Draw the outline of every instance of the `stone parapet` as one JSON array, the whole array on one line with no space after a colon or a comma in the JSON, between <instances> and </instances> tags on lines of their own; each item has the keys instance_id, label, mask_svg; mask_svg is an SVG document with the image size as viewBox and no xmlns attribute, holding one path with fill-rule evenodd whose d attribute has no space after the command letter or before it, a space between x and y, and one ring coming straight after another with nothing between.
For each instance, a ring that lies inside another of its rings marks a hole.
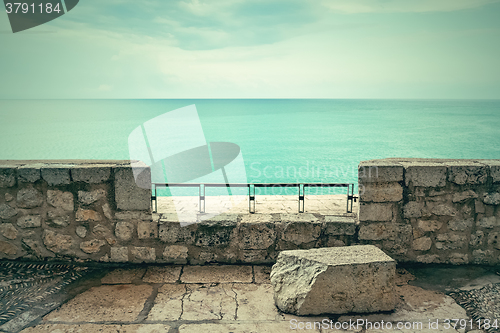
<instances>
[{"instance_id":1,"label":"stone parapet","mask_svg":"<svg viewBox=\"0 0 500 333\"><path fill-rule=\"evenodd\" d=\"M496 238L500 233L500 160L467 160L433 159L392 158L362 162L359 167L360 216L359 243L377 245L387 253L400 261L412 262L464 264L470 263L495 265L500 263L500 246Z\"/></svg>"}]
</instances>

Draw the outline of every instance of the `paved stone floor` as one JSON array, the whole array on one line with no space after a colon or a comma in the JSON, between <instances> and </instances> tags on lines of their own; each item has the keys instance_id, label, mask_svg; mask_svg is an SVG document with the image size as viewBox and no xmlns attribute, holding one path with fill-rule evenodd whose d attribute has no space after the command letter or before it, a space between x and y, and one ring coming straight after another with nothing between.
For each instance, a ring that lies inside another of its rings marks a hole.
<instances>
[{"instance_id":1,"label":"paved stone floor","mask_svg":"<svg viewBox=\"0 0 500 333\"><path fill-rule=\"evenodd\" d=\"M317 213L325 215L342 215L346 213L347 203L347 195L306 195L304 207L306 213ZM298 195L256 195L255 208L256 212L260 214L273 213L298 213ZM236 196L206 196L205 208L207 213L219 213L223 212L236 214L239 213L248 213L249 209L249 201L248 196ZM195 196L180 196L176 197L158 197L158 213L174 213L177 211L190 212L195 216L199 210L199 197ZM358 202L353 203L352 212L358 212Z\"/></svg>"},{"instance_id":2,"label":"paved stone floor","mask_svg":"<svg viewBox=\"0 0 500 333\"><path fill-rule=\"evenodd\" d=\"M472 331L468 326L465 330L445 329L443 320L450 318L470 320L468 313L444 293L452 290L478 288L490 283L500 283L500 278L492 268L432 266L398 268L396 291L399 298L396 311L378 314L307 317L301 317L280 313L274 305L272 288L269 278L270 266L247 266L225 265L220 266L142 266L115 268L102 268L64 291L68 297L59 298L45 313L27 311L0 327L0 331L29 333L36 332L82 332L121 332L196 333L209 332L232 333L330 332L336 331L335 324L345 326L343 331L358 332L379 332L386 331L405 332L457 332ZM375 329L383 320L385 326L389 321L395 327L399 321L407 325L407 329ZM372 322L372 327L349 325L360 320ZM439 319L437 329L427 327Z\"/></svg>"}]
</instances>

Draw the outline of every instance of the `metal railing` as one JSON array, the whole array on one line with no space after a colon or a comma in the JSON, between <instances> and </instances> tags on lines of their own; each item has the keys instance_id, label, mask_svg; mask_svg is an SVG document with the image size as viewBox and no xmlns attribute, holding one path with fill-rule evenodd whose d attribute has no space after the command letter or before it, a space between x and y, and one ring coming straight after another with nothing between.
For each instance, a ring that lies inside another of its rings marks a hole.
<instances>
[{"instance_id":1,"label":"metal railing","mask_svg":"<svg viewBox=\"0 0 500 333\"><path fill-rule=\"evenodd\" d=\"M354 196L354 183L257 183L253 184L237 183L231 183L227 184L215 183L200 184L192 183L152 183L152 192L151 203L153 211L157 212L158 205L157 198L157 188L178 187L199 187L199 213L205 213L205 189L211 187L225 187L234 188L232 187L248 188L249 204L249 213L255 213L255 188L289 187L298 187L298 213L304 213L305 207L305 189L308 187L320 187L347 188L347 202L346 213L352 213L353 201L356 201L357 196Z\"/></svg>"}]
</instances>

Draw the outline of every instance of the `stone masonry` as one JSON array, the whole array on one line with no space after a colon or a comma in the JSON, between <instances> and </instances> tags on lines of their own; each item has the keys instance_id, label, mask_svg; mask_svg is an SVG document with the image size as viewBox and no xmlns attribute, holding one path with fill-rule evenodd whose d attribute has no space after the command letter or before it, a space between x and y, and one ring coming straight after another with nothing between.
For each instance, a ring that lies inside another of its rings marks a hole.
<instances>
[{"instance_id":1,"label":"stone masonry","mask_svg":"<svg viewBox=\"0 0 500 333\"><path fill-rule=\"evenodd\" d=\"M500 160L459 160L395 158L362 162L359 167L360 219L359 239L361 244L374 244L399 261L428 263L475 264L487 264L494 265L500 263L500 173Z\"/></svg>"}]
</instances>

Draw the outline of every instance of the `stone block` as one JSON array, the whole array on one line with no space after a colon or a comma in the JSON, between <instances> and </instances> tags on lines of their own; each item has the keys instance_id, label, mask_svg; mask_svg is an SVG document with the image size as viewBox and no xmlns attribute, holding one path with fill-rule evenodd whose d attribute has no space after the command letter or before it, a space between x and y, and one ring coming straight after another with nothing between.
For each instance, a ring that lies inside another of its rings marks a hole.
<instances>
[{"instance_id":1,"label":"stone block","mask_svg":"<svg viewBox=\"0 0 500 333\"><path fill-rule=\"evenodd\" d=\"M43 204L44 200L42 193L36 189L31 187L27 187L29 188L24 188L19 190L17 194L17 203L18 207L23 208L33 208L41 206Z\"/></svg>"},{"instance_id":2,"label":"stone block","mask_svg":"<svg viewBox=\"0 0 500 333\"><path fill-rule=\"evenodd\" d=\"M436 240L435 247L439 250L446 250L459 249L463 248L467 246L467 237L464 235L450 232L446 233L437 235Z\"/></svg>"},{"instance_id":3,"label":"stone block","mask_svg":"<svg viewBox=\"0 0 500 333\"><path fill-rule=\"evenodd\" d=\"M84 252L88 254L96 253L99 252L102 246L106 245L106 243L104 240L94 239L93 240L87 241L80 243L80 249Z\"/></svg>"},{"instance_id":4,"label":"stone block","mask_svg":"<svg viewBox=\"0 0 500 333\"><path fill-rule=\"evenodd\" d=\"M97 189L93 191L78 191L78 201L83 204L85 205L89 205L105 197L106 197L106 191L103 189Z\"/></svg>"},{"instance_id":5,"label":"stone block","mask_svg":"<svg viewBox=\"0 0 500 333\"><path fill-rule=\"evenodd\" d=\"M71 249L73 245L73 240L71 236L62 234L49 230L44 230L42 238L43 238L43 242L47 249L53 252L58 254L65 253Z\"/></svg>"},{"instance_id":6,"label":"stone block","mask_svg":"<svg viewBox=\"0 0 500 333\"><path fill-rule=\"evenodd\" d=\"M499 183L500 181L500 160L498 159L496 160L481 160L481 163L486 165L489 167L490 171L490 175L492 179L493 183Z\"/></svg>"},{"instance_id":7,"label":"stone block","mask_svg":"<svg viewBox=\"0 0 500 333\"><path fill-rule=\"evenodd\" d=\"M87 229L83 226L77 226L75 230L75 233L81 238L85 238L85 237L87 233Z\"/></svg>"},{"instance_id":8,"label":"stone block","mask_svg":"<svg viewBox=\"0 0 500 333\"><path fill-rule=\"evenodd\" d=\"M403 190L402 186L398 183L392 182L394 183L371 183L365 184L363 190L360 189L360 194L359 192L361 202L397 202L402 200L403 196Z\"/></svg>"},{"instance_id":9,"label":"stone block","mask_svg":"<svg viewBox=\"0 0 500 333\"><path fill-rule=\"evenodd\" d=\"M47 203L52 206L56 208L60 208L66 211L70 212L74 210L74 203L73 194L70 192L65 192L57 190L48 190L47 193Z\"/></svg>"},{"instance_id":10,"label":"stone block","mask_svg":"<svg viewBox=\"0 0 500 333\"><path fill-rule=\"evenodd\" d=\"M376 247L371 245L361 245L357 246L303 250L284 251L280 253L271 273L271 282L273 286L275 303L282 312L300 315L340 314L353 312L360 313L384 311L390 311L394 309L396 301L395 292L395 270L396 262Z\"/></svg>"},{"instance_id":11,"label":"stone block","mask_svg":"<svg viewBox=\"0 0 500 333\"><path fill-rule=\"evenodd\" d=\"M177 282L179 279L182 267L178 266L172 266L149 266L142 280L143 282L150 283L168 283L172 284Z\"/></svg>"},{"instance_id":12,"label":"stone block","mask_svg":"<svg viewBox=\"0 0 500 333\"><path fill-rule=\"evenodd\" d=\"M418 220L417 223L418 228L422 230L424 232L434 232L442 228L443 223L437 220Z\"/></svg>"},{"instance_id":13,"label":"stone block","mask_svg":"<svg viewBox=\"0 0 500 333\"><path fill-rule=\"evenodd\" d=\"M446 162L449 171L448 174L448 180L454 183L459 185L472 184L482 184L486 182L487 178L488 171L488 167L484 165L471 161L454 161L452 162Z\"/></svg>"},{"instance_id":14,"label":"stone block","mask_svg":"<svg viewBox=\"0 0 500 333\"><path fill-rule=\"evenodd\" d=\"M253 223L249 222L247 223L240 223L238 226L238 245L240 249L259 250L266 249L275 244L276 238L275 224L271 222L263 223L265 222L261 222Z\"/></svg>"},{"instance_id":15,"label":"stone block","mask_svg":"<svg viewBox=\"0 0 500 333\"><path fill-rule=\"evenodd\" d=\"M334 216L325 216L324 227L324 233L327 235L354 235L356 230L356 220L354 217Z\"/></svg>"},{"instance_id":16,"label":"stone block","mask_svg":"<svg viewBox=\"0 0 500 333\"><path fill-rule=\"evenodd\" d=\"M145 247L132 247L130 253L131 251L131 261L136 263L147 262L152 262L156 261L155 248Z\"/></svg>"},{"instance_id":17,"label":"stone block","mask_svg":"<svg viewBox=\"0 0 500 333\"><path fill-rule=\"evenodd\" d=\"M390 203L372 203L362 202L359 206L359 221L391 221L394 215L394 204Z\"/></svg>"},{"instance_id":18,"label":"stone block","mask_svg":"<svg viewBox=\"0 0 500 333\"><path fill-rule=\"evenodd\" d=\"M424 255L420 255L416 257L416 261L420 263L430 264L431 263L438 263L440 262L439 257L438 255L433 255L428 254Z\"/></svg>"},{"instance_id":19,"label":"stone block","mask_svg":"<svg viewBox=\"0 0 500 333\"><path fill-rule=\"evenodd\" d=\"M408 163L402 163L405 167L405 183L407 187L410 183L414 186L425 187L443 187L446 185L447 171L447 167L441 163L421 162L412 162Z\"/></svg>"},{"instance_id":20,"label":"stone block","mask_svg":"<svg viewBox=\"0 0 500 333\"><path fill-rule=\"evenodd\" d=\"M468 190L466 191L454 193L452 197L452 201L455 203L466 201L466 200L474 198L474 199L479 197L478 196L477 193L471 190Z\"/></svg>"},{"instance_id":21,"label":"stone block","mask_svg":"<svg viewBox=\"0 0 500 333\"><path fill-rule=\"evenodd\" d=\"M321 235L322 223L318 221L312 214L304 214L309 215L315 220L308 222L304 221L284 222L292 220L289 218L283 220L284 224L283 230L281 234L281 240L294 244L298 246L309 243L317 241ZM312 219L305 216L304 219L308 220ZM295 215L293 214L281 214L284 215ZM302 214L297 216L298 219Z\"/></svg>"},{"instance_id":22,"label":"stone block","mask_svg":"<svg viewBox=\"0 0 500 333\"><path fill-rule=\"evenodd\" d=\"M119 167L114 167L113 169L115 180L115 201L118 210L142 210L149 211L151 204L151 184L150 170L148 167L141 175L141 179L138 180L140 187L136 182L131 166L123 166ZM149 182L149 186L145 185Z\"/></svg>"},{"instance_id":23,"label":"stone block","mask_svg":"<svg viewBox=\"0 0 500 333\"><path fill-rule=\"evenodd\" d=\"M18 211L14 208L13 209L10 205L3 203L1 204L0 205L0 219L5 220L7 220L17 215Z\"/></svg>"},{"instance_id":24,"label":"stone block","mask_svg":"<svg viewBox=\"0 0 500 333\"><path fill-rule=\"evenodd\" d=\"M178 245L169 245L171 246L166 246L163 252L163 258L167 263L178 264L185 264L187 263L188 253L188 249L186 246Z\"/></svg>"},{"instance_id":25,"label":"stone block","mask_svg":"<svg viewBox=\"0 0 500 333\"><path fill-rule=\"evenodd\" d=\"M13 187L16 183L16 171L17 167L15 166L1 166L0 164L0 188L4 187Z\"/></svg>"},{"instance_id":26,"label":"stone block","mask_svg":"<svg viewBox=\"0 0 500 333\"><path fill-rule=\"evenodd\" d=\"M430 249L432 245L432 240L428 237L422 237L414 240L412 245L412 249L418 251L426 251Z\"/></svg>"},{"instance_id":27,"label":"stone block","mask_svg":"<svg viewBox=\"0 0 500 333\"><path fill-rule=\"evenodd\" d=\"M457 212L456 213L456 209L448 204L434 203L427 203L428 207L431 213L438 216L455 216Z\"/></svg>"},{"instance_id":28,"label":"stone block","mask_svg":"<svg viewBox=\"0 0 500 333\"><path fill-rule=\"evenodd\" d=\"M424 203L422 202L410 201L405 205L403 209L405 219L406 218L416 218L420 217L424 215Z\"/></svg>"},{"instance_id":29,"label":"stone block","mask_svg":"<svg viewBox=\"0 0 500 333\"><path fill-rule=\"evenodd\" d=\"M18 234L18 232L16 228L10 223L4 223L0 224L0 234L6 238L12 240L16 239Z\"/></svg>"},{"instance_id":30,"label":"stone block","mask_svg":"<svg viewBox=\"0 0 500 333\"><path fill-rule=\"evenodd\" d=\"M255 250L243 249L239 251L239 255L238 259L243 263L256 264L261 264L271 262L273 261L269 259L268 252L265 250Z\"/></svg>"},{"instance_id":31,"label":"stone block","mask_svg":"<svg viewBox=\"0 0 500 333\"><path fill-rule=\"evenodd\" d=\"M17 225L21 228L32 228L39 227L41 226L41 222L42 220L40 215L27 215L25 216L19 217L17 221Z\"/></svg>"},{"instance_id":32,"label":"stone block","mask_svg":"<svg viewBox=\"0 0 500 333\"><path fill-rule=\"evenodd\" d=\"M159 236L160 240L166 243L181 243L184 245L192 245L195 241L196 235L196 231L198 227L198 224L193 224L186 226L181 226L179 222L169 222L160 220L159 229Z\"/></svg>"},{"instance_id":33,"label":"stone block","mask_svg":"<svg viewBox=\"0 0 500 333\"><path fill-rule=\"evenodd\" d=\"M14 255L18 252L18 248L14 245L8 242L2 241L0 241L0 254L10 255Z\"/></svg>"},{"instance_id":34,"label":"stone block","mask_svg":"<svg viewBox=\"0 0 500 333\"><path fill-rule=\"evenodd\" d=\"M385 223L377 223L361 224L359 231L359 240L379 240L394 239L396 231L395 224L390 222Z\"/></svg>"},{"instance_id":35,"label":"stone block","mask_svg":"<svg viewBox=\"0 0 500 333\"><path fill-rule=\"evenodd\" d=\"M120 240L124 241L128 241L132 239L134 231L134 224L129 222L120 221L116 223L115 230L115 236Z\"/></svg>"},{"instance_id":36,"label":"stone block","mask_svg":"<svg viewBox=\"0 0 500 333\"><path fill-rule=\"evenodd\" d=\"M111 173L111 166L84 165L80 166L76 166L71 169L71 175L74 182L82 182L92 184L102 183L108 181L110 177Z\"/></svg>"},{"instance_id":37,"label":"stone block","mask_svg":"<svg viewBox=\"0 0 500 333\"><path fill-rule=\"evenodd\" d=\"M393 162L381 160L377 160L373 161L364 161L359 164L358 169L358 179L360 184L371 183L378 183L399 182L403 180L403 166L397 162Z\"/></svg>"},{"instance_id":38,"label":"stone block","mask_svg":"<svg viewBox=\"0 0 500 333\"><path fill-rule=\"evenodd\" d=\"M496 192L494 193L488 193L484 194L483 201L485 204L490 205L500 205L500 193Z\"/></svg>"},{"instance_id":39,"label":"stone block","mask_svg":"<svg viewBox=\"0 0 500 333\"><path fill-rule=\"evenodd\" d=\"M33 183L41 179L41 168L44 164L40 164L36 163L38 164L31 164L20 166L17 171L18 177L18 181L20 182L29 183Z\"/></svg>"},{"instance_id":40,"label":"stone block","mask_svg":"<svg viewBox=\"0 0 500 333\"><path fill-rule=\"evenodd\" d=\"M487 228L489 229L500 226L500 219L499 221L496 217L492 216L493 217L484 217L477 220L476 225L478 228Z\"/></svg>"},{"instance_id":41,"label":"stone block","mask_svg":"<svg viewBox=\"0 0 500 333\"><path fill-rule=\"evenodd\" d=\"M70 169L73 165L62 165L54 164L52 165L46 165L41 168L41 174L43 179L47 182L49 186L67 185L71 183L70 173Z\"/></svg>"},{"instance_id":42,"label":"stone block","mask_svg":"<svg viewBox=\"0 0 500 333\"><path fill-rule=\"evenodd\" d=\"M144 221L150 221L152 218L152 214L148 212L136 211L120 211L115 213L115 219L120 220L125 220Z\"/></svg>"},{"instance_id":43,"label":"stone block","mask_svg":"<svg viewBox=\"0 0 500 333\"><path fill-rule=\"evenodd\" d=\"M470 228L474 225L474 219L472 218L467 218L469 219L452 220L448 222L448 229L452 230L453 231L464 231Z\"/></svg>"},{"instance_id":44,"label":"stone block","mask_svg":"<svg viewBox=\"0 0 500 333\"><path fill-rule=\"evenodd\" d=\"M229 245L233 238L233 234L237 225L237 215L227 214L222 214L206 220L197 224L196 235L196 246L225 246ZM182 227L180 228L185 228L190 226Z\"/></svg>"},{"instance_id":45,"label":"stone block","mask_svg":"<svg viewBox=\"0 0 500 333\"><path fill-rule=\"evenodd\" d=\"M215 266L185 266L180 279L182 283L252 283L252 266L225 265Z\"/></svg>"},{"instance_id":46,"label":"stone block","mask_svg":"<svg viewBox=\"0 0 500 333\"><path fill-rule=\"evenodd\" d=\"M111 256L110 260L114 262L128 262L129 258L128 253L128 248L126 247L111 247L110 251L111 255Z\"/></svg>"},{"instance_id":47,"label":"stone block","mask_svg":"<svg viewBox=\"0 0 500 333\"><path fill-rule=\"evenodd\" d=\"M87 210L79 208L76 213L75 218L76 216L76 221L82 222L85 221L101 221L102 219L101 215L97 212L92 210Z\"/></svg>"},{"instance_id":48,"label":"stone block","mask_svg":"<svg viewBox=\"0 0 500 333\"><path fill-rule=\"evenodd\" d=\"M5 193L5 200L6 202L10 202L14 200L15 198L14 196L9 193Z\"/></svg>"},{"instance_id":49,"label":"stone block","mask_svg":"<svg viewBox=\"0 0 500 333\"><path fill-rule=\"evenodd\" d=\"M158 236L158 223L156 222L150 222L142 221L137 224L137 228L138 238L141 239L148 239L157 238Z\"/></svg>"}]
</instances>

